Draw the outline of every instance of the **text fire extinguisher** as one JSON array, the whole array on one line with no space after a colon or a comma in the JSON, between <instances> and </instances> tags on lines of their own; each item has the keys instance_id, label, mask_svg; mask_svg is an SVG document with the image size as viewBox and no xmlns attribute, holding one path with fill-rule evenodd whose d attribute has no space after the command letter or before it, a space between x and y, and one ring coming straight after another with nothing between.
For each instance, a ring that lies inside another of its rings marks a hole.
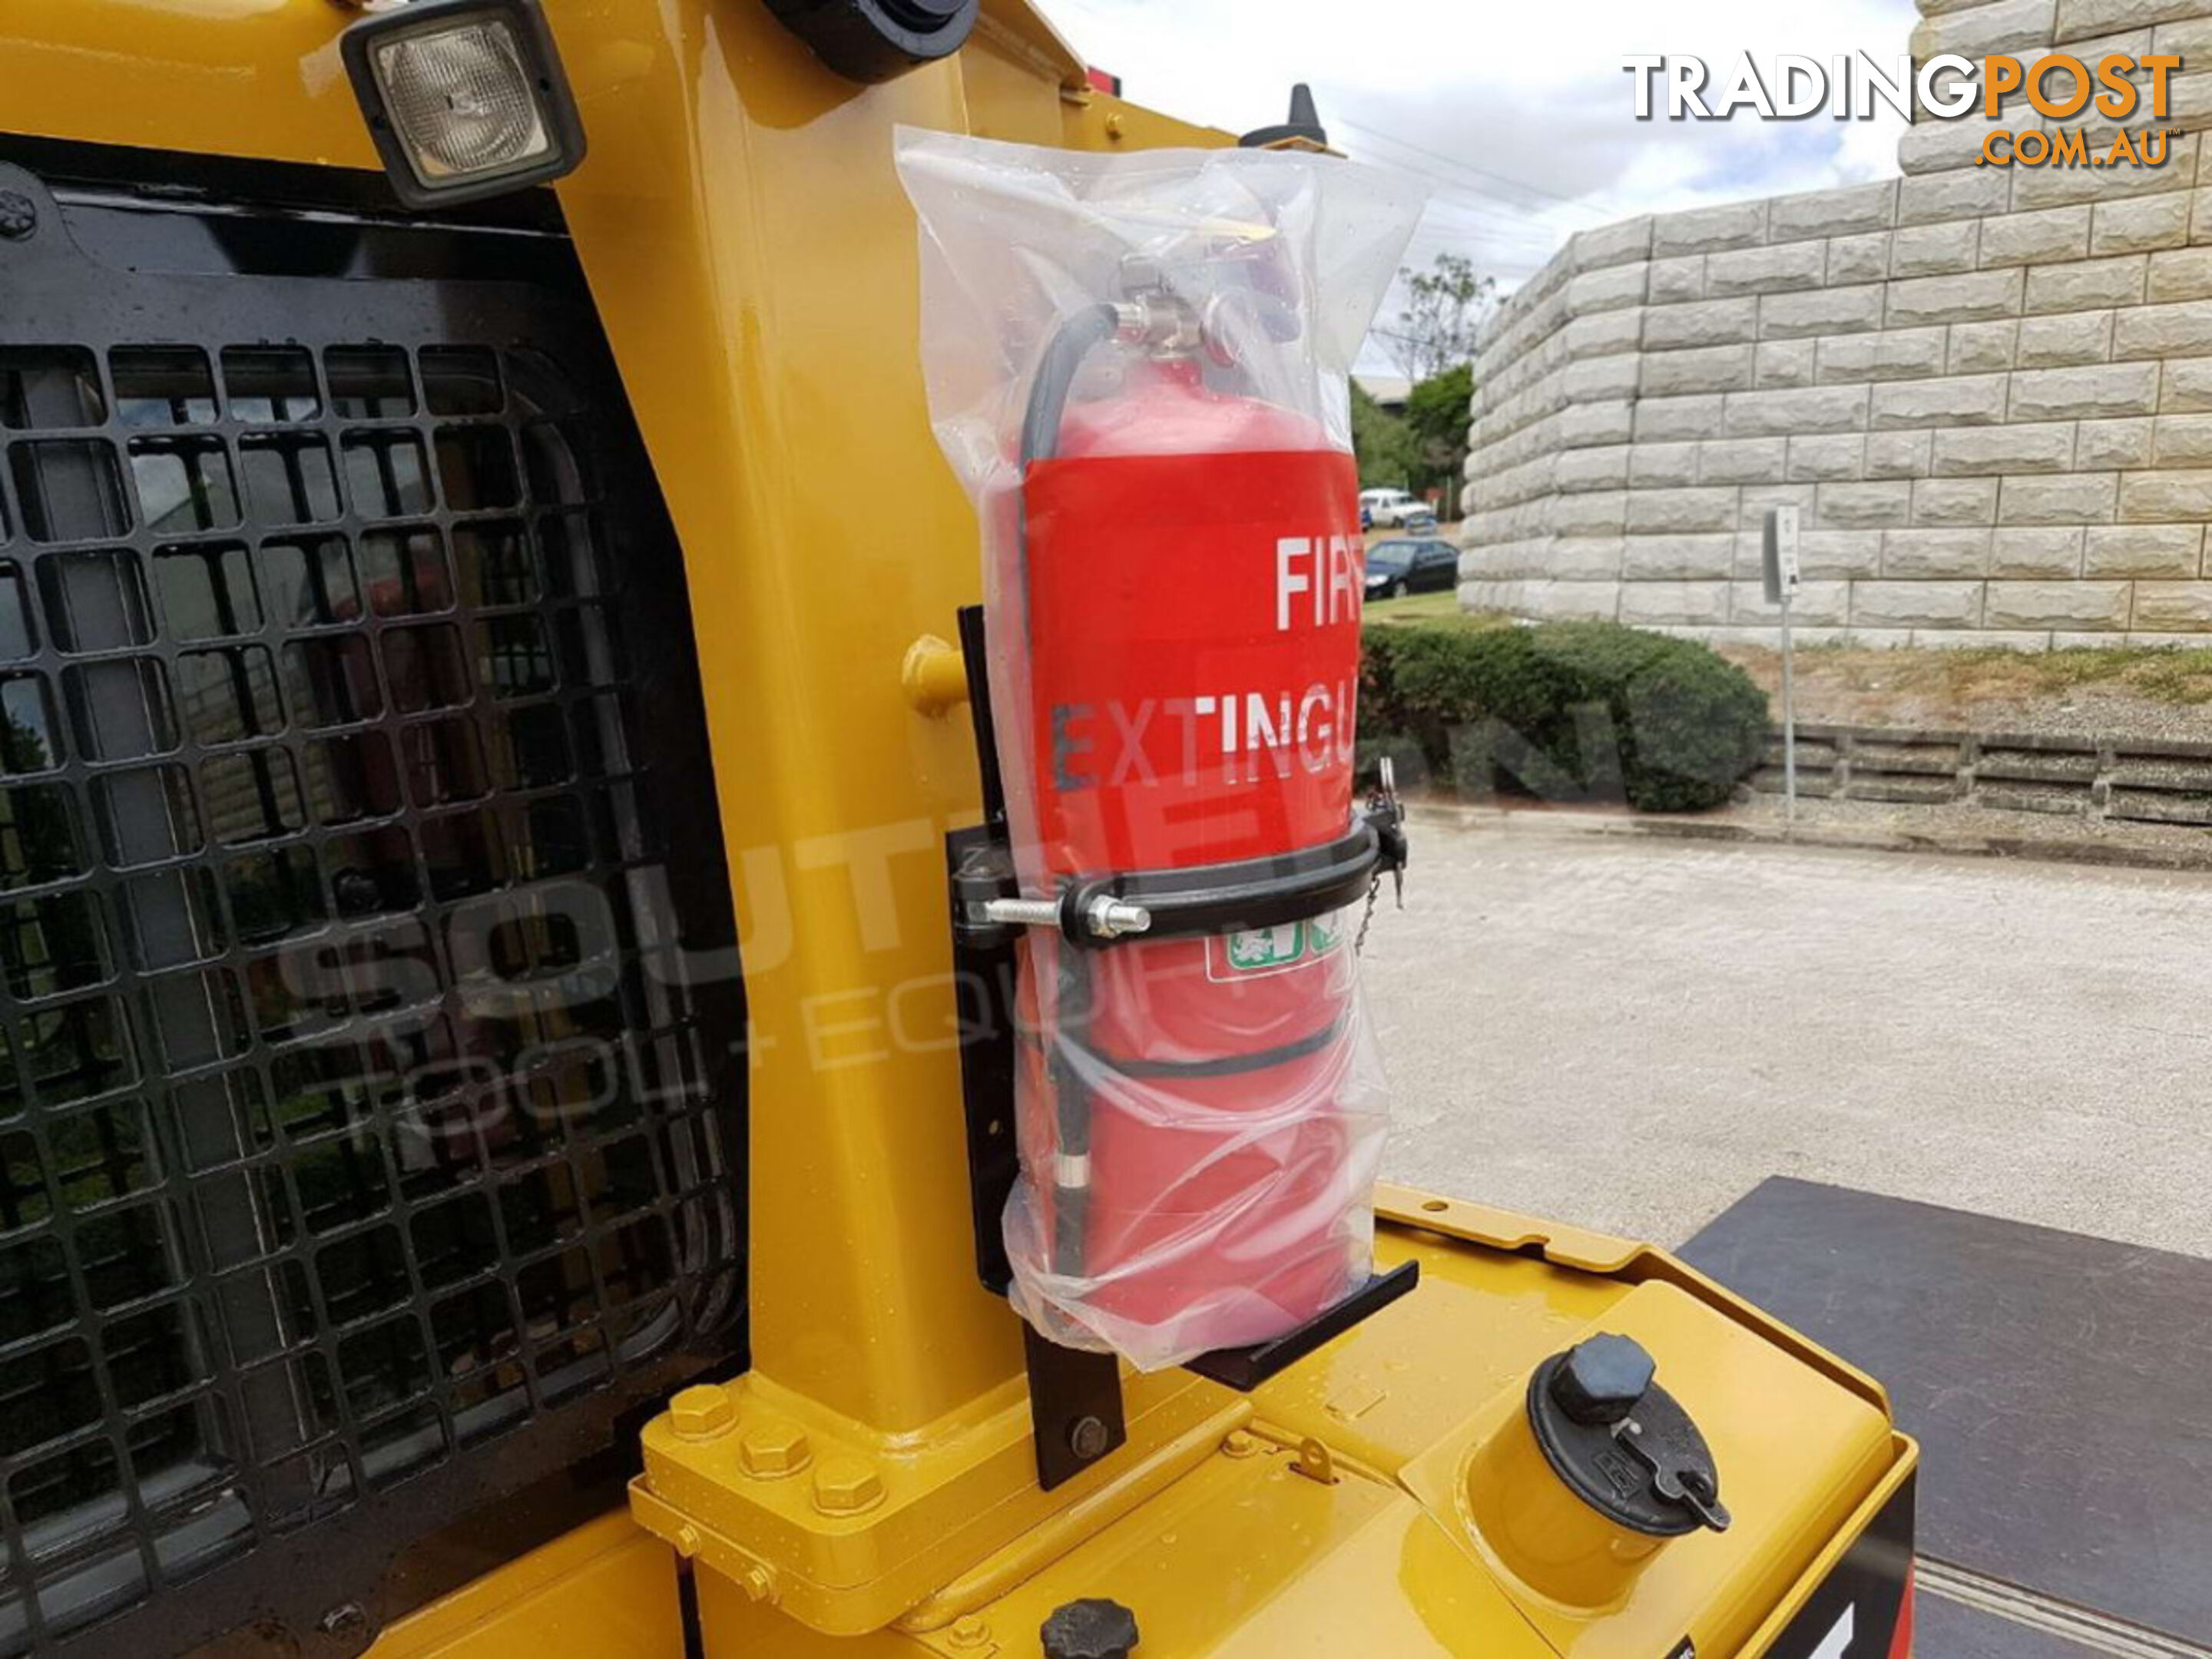
<instances>
[{"instance_id":1,"label":"text fire extinguisher","mask_svg":"<svg viewBox=\"0 0 2212 1659\"><path fill-rule=\"evenodd\" d=\"M1019 628L994 632L992 669L1022 896L994 911L1030 926L1020 996L1024 1045L1018 1116L1025 1172L1006 1220L1017 1305L1049 1337L1121 1352L1148 1367L1271 1339L1316 1317L1364 1285L1372 1265L1368 1194L1380 1140L1379 1091L1360 1024L1347 915L1405 856L1395 801L1355 802L1354 763L1363 562L1355 462L1312 419L1251 393L1234 353L1237 335L1295 336L1296 314L1265 293L1200 272L1211 301L1194 304L1151 261L1128 261L1121 298L1064 322L1044 350L1025 404L1017 493L1001 504L997 592L1019 594ZM1073 399L1085 375L1104 375L1106 395Z\"/></svg>"}]
</instances>

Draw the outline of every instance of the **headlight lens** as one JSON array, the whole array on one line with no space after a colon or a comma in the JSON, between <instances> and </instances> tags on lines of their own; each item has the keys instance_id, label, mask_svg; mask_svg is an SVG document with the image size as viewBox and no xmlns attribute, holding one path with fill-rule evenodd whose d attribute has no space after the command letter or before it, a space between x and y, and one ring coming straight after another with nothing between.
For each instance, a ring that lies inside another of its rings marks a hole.
<instances>
[{"instance_id":1,"label":"headlight lens","mask_svg":"<svg viewBox=\"0 0 2212 1659\"><path fill-rule=\"evenodd\" d=\"M581 163L585 135L539 0L413 0L413 3L368 16L348 30L343 44L346 66L394 190L408 207L427 208L511 191L563 176Z\"/></svg>"},{"instance_id":2,"label":"headlight lens","mask_svg":"<svg viewBox=\"0 0 2212 1659\"><path fill-rule=\"evenodd\" d=\"M427 184L459 175L481 175L526 165L546 157L552 147L512 32L503 19L493 17L416 34L402 34L378 43L372 57L393 126L419 174Z\"/></svg>"}]
</instances>

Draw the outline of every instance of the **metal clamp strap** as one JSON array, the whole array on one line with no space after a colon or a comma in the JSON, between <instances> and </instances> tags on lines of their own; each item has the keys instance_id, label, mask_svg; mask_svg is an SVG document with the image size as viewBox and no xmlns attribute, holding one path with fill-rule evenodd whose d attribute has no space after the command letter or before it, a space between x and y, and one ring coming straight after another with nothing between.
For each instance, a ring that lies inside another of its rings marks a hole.
<instances>
[{"instance_id":1,"label":"metal clamp strap","mask_svg":"<svg viewBox=\"0 0 2212 1659\"><path fill-rule=\"evenodd\" d=\"M1367 890L1377 871L1398 867L1403 862L1405 844L1401 812L1394 803L1361 807L1346 835L1330 843L1287 854L1183 869L1127 872L1081 878L1070 883L1056 899L997 898L982 906L986 920L1001 925L1056 927L1073 945L1101 949L1134 937L1161 939L1201 937L1270 927L1328 913L1354 902Z\"/></svg>"}]
</instances>

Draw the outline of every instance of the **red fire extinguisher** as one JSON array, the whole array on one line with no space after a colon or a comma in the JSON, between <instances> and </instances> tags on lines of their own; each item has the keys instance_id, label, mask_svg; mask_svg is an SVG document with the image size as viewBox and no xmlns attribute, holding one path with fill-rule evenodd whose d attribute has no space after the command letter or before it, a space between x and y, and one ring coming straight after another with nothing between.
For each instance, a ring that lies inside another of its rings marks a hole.
<instances>
[{"instance_id":1,"label":"red fire extinguisher","mask_svg":"<svg viewBox=\"0 0 2212 1659\"><path fill-rule=\"evenodd\" d=\"M1363 561L1355 462L1310 418L1218 382L1237 378L1204 313L1142 269L1122 301L1079 314L1048 347L1030 391L999 591L1022 594L1024 628L997 649L994 697L1014 714L1008 769L1026 919L1034 921L1020 998L1027 1031L1019 1133L1031 1187L1008 1215L1018 1303L1052 1336L1103 1340L1146 1364L1268 1340L1316 1317L1366 1281L1370 1264L1365 1188L1373 1174L1350 942L1340 920L1403 851L1395 806L1356 811L1353 769ZM1108 395L1068 407L1079 374L1114 341L1120 382ZM1266 298L1237 295L1247 321Z\"/></svg>"}]
</instances>

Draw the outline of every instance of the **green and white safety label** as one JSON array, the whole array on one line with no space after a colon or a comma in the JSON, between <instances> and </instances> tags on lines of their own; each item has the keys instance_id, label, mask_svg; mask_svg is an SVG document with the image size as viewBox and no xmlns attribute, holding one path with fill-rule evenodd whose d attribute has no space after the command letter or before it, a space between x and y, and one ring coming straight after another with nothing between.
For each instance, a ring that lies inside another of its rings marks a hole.
<instances>
[{"instance_id":1,"label":"green and white safety label","mask_svg":"<svg viewBox=\"0 0 2212 1659\"><path fill-rule=\"evenodd\" d=\"M1210 981L1220 982L1283 973L1320 962L1340 946L1344 938L1340 916L1332 915L1215 937L1207 941L1207 971Z\"/></svg>"}]
</instances>

